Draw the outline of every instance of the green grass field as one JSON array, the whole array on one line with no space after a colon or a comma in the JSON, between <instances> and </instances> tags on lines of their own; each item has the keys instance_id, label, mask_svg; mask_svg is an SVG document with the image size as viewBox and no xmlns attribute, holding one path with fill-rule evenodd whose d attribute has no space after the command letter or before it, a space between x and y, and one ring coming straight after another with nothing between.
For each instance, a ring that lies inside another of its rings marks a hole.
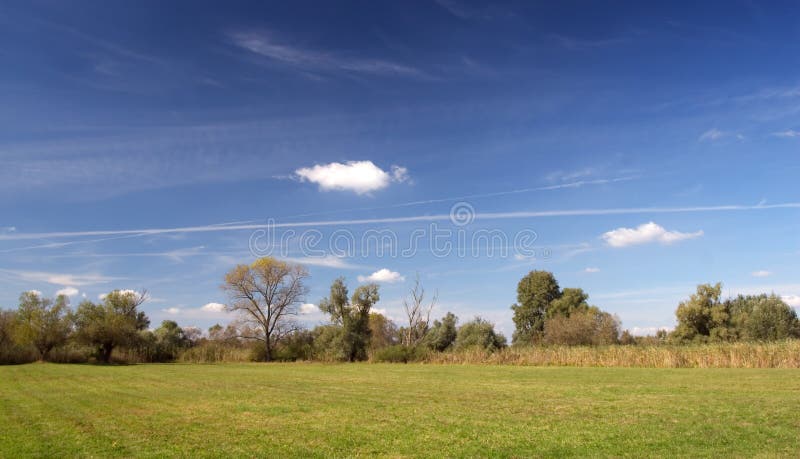
<instances>
[{"instance_id":1,"label":"green grass field","mask_svg":"<svg viewBox=\"0 0 800 459\"><path fill-rule=\"evenodd\" d=\"M502 366L265 364L108 366L33 364L0 368L0 457L41 456L57 457L116 456L439 456L800 456L800 370L575 368L547 368Z\"/></svg>"}]
</instances>

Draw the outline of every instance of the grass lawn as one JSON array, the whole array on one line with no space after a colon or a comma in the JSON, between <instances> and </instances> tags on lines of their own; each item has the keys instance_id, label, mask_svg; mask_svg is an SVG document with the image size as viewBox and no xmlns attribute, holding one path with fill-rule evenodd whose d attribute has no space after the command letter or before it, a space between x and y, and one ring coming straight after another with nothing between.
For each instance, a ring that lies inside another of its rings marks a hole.
<instances>
[{"instance_id":1,"label":"grass lawn","mask_svg":"<svg viewBox=\"0 0 800 459\"><path fill-rule=\"evenodd\" d=\"M108 366L34 364L0 367L0 457L39 456L59 457L112 456L441 456L791 456L800 456L800 370L575 368L547 368L498 366L265 364Z\"/></svg>"}]
</instances>

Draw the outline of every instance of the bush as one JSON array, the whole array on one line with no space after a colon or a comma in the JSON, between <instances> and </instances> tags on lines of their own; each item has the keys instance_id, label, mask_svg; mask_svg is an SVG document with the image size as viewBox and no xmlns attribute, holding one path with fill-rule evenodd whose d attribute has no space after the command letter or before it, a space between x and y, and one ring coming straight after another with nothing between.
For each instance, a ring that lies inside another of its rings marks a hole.
<instances>
[{"instance_id":1,"label":"bush","mask_svg":"<svg viewBox=\"0 0 800 459\"><path fill-rule=\"evenodd\" d=\"M394 345L380 349L374 353L372 359L374 362L397 363L404 363L422 361L426 359L428 355L428 350L421 346L411 347L403 345Z\"/></svg>"},{"instance_id":2,"label":"bush","mask_svg":"<svg viewBox=\"0 0 800 459\"><path fill-rule=\"evenodd\" d=\"M458 329L455 345L455 350L462 350L475 347L491 351L497 350L506 347L506 338L501 334L496 333L493 324L477 316L473 321L467 322Z\"/></svg>"},{"instance_id":3,"label":"bush","mask_svg":"<svg viewBox=\"0 0 800 459\"><path fill-rule=\"evenodd\" d=\"M568 316L559 315L548 319L545 323L544 343L551 345L605 345L617 343L619 334L619 322L611 315L593 308L583 312L575 312Z\"/></svg>"}]
</instances>

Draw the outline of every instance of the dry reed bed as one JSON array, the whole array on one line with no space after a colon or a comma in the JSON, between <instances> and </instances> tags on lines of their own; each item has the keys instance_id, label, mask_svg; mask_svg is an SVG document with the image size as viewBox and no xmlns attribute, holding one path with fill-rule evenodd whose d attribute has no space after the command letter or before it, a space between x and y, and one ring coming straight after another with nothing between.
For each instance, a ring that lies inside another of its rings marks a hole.
<instances>
[{"instance_id":1,"label":"dry reed bed","mask_svg":"<svg viewBox=\"0 0 800 459\"><path fill-rule=\"evenodd\" d=\"M527 347L523 348L513 347L490 353L477 349L461 352L435 353L427 356L425 363L442 364L491 364L545 366L610 367L675 368L800 368L800 339L782 342L768 343L737 343L690 345L626 346L619 345L596 347L579 346Z\"/></svg>"}]
</instances>

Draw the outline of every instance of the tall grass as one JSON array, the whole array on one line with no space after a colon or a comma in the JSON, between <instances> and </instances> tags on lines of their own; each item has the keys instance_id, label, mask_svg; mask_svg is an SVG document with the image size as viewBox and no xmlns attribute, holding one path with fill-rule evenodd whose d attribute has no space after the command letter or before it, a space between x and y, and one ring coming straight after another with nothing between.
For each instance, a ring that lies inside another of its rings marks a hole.
<instances>
[{"instance_id":1,"label":"tall grass","mask_svg":"<svg viewBox=\"0 0 800 459\"><path fill-rule=\"evenodd\" d=\"M800 339L768 343L724 343L718 344L684 345L631 346L617 345L592 347L585 346L512 347L493 352L475 349L458 352L434 353L427 355L424 362L436 364L491 364L547 366L606 367L688 368L800 368Z\"/></svg>"}]
</instances>

